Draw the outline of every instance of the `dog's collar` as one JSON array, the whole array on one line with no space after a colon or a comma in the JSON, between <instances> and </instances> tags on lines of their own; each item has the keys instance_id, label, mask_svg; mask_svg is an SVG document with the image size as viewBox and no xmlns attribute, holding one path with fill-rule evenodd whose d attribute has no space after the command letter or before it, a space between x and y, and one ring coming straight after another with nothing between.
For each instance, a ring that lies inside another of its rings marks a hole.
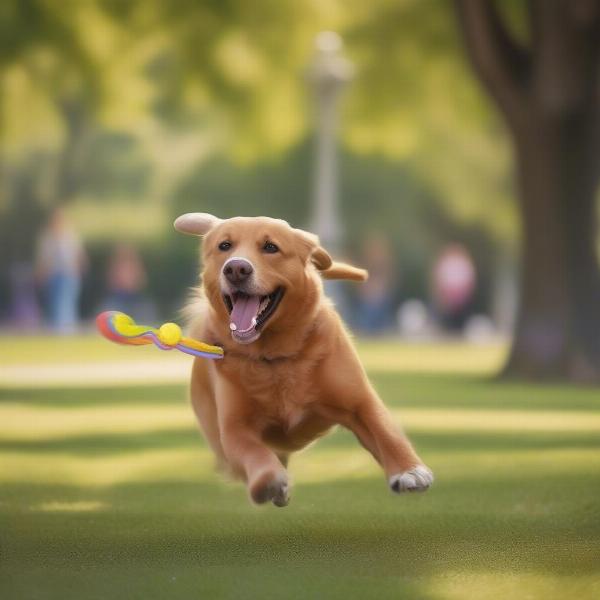
<instances>
[{"instance_id":1,"label":"dog's collar","mask_svg":"<svg viewBox=\"0 0 600 600\"><path fill-rule=\"evenodd\" d=\"M269 357L262 355L256 356L252 356L239 352L229 350L225 350L224 355L224 359L226 360L228 356L239 358L256 362L261 362L267 364L273 364L278 362L282 362L295 359L299 357L305 344L302 344L297 352L291 353L291 354ZM314 323L305 334L304 341L306 341L314 330L315 326ZM225 348L221 342L215 342L215 345Z\"/></svg>"},{"instance_id":2,"label":"dog's collar","mask_svg":"<svg viewBox=\"0 0 600 600\"><path fill-rule=\"evenodd\" d=\"M250 356L234 350L226 350L224 345L219 341L215 341L214 344L221 347L225 350L224 357L225 361L229 355L230 356L244 359L256 362L261 362L267 364L271 364L296 359L301 355L302 350L305 346L307 341L316 328L316 322L313 322L309 328L305 333L303 340L303 342L298 351L290 354L271 357L262 356L260 355L256 357Z\"/></svg>"},{"instance_id":3,"label":"dog's collar","mask_svg":"<svg viewBox=\"0 0 600 600\"><path fill-rule=\"evenodd\" d=\"M252 356L239 352L227 350L225 354L224 358L230 357L252 361L257 362L263 362L267 364L273 364L271 363L281 362L294 359L298 357L299 352L287 355L285 355L270 357L260 355L258 356ZM223 345L219 342L215 342L215 346L216 345L223 347Z\"/></svg>"}]
</instances>

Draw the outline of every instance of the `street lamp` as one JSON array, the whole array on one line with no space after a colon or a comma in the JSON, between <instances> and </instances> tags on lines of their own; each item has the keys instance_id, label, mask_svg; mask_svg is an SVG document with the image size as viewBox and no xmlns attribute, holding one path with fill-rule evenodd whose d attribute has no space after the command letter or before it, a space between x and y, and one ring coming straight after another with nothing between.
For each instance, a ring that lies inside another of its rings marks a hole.
<instances>
[{"instance_id":1,"label":"street lamp","mask_svg":"<svg viewBox=\"0 0 600 600\"><path fill-rule=\"evenodd\" d=\"M342 234L338 203L338 190L336 136L338 120L338 106L341 93L354 76L354 68L351 62L342 55L343 40L336 32L325 31L318 34L315 41L316 53L308 74L313 94L315 98L316 140L312 213L312 229L320 238L324 246L334 253L340 250Z\"/></svg>"}]
</instances>

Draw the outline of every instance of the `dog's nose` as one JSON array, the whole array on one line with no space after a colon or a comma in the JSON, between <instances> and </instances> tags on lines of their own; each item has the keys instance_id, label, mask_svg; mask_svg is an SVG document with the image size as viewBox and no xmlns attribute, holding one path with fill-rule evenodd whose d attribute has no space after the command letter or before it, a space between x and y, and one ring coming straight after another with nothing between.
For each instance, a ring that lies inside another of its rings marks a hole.
<instances>
[{"instance_id":1,"label":"dog's nose","mask_svg":"<svg viewBox=\"0 0 600 600\"><path fill-rule=\"evenodd\" d=\"M234 259L227 261L223 268L223 272L228 281L233 284L239 284L245 282L253 272L253 268L250 262L244 259Z\"/></svg>"}]
</instances>

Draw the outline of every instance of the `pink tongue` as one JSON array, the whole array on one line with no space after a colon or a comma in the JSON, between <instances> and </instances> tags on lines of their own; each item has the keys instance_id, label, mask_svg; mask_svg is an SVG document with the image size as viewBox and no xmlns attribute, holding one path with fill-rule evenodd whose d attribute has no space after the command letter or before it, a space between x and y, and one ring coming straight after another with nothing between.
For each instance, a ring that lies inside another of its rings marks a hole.
<instances>
[{"instance_id":1,"label":"pink tongue","mask_svg":"<svg viewBox=\"0 0 600 600\"><path fill-rule=\"evenodd\" d=\"M234 302L233 309L230 316L230 322L234 324L239 331L246 331L252 327L252 318L257 316L260 303L260 297L255 295L251 296L241 296L240 294Z\"/></svg>"}]
</instances>

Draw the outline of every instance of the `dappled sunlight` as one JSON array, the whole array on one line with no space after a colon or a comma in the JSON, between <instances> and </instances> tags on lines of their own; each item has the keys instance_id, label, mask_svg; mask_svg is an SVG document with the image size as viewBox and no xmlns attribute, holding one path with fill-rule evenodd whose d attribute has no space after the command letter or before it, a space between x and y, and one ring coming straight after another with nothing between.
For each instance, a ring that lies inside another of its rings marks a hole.
<instances>
[{"instance_id":1,"label":"dappled sunlight","mask_svg":"<svg viewBox=\"0 0 600 600\"><path fill-rule=\"evenodd\" d=\"M579 449L547 450L531 452L526 450L514 451L508 449L475 453L467 451L451 451L437 452L426 449L422 454L424 459L434 470L438 482L449 484L460 481L476 481L495 480L500 476L509 481L514 477L524 477L533 480L550 476L591 474L600 469L600 455L596 449ZM320 483L324 481L342 480L354 480L367 478L382 477L381 471L373 459L357 442L354 450L347 447L336 449L310 449L293 458L290 469L297 483Z\"/></svg>"},{"instance_id":2,"label":"dappled sunlight","mask_svg":"<svg viewBox=\"0 0 600 600\"><path fill-rule=\"evenodd\" d=\"M60 438L71 435L78 436L95 433L133 433L190 426L195 423L192 411L184 402L170 406L128 406L125 401L123 406L116 407L112 405L105 408L97 406L92 407L60 408L40 407L32 408L17 404L5 403L0 405L0 439L19 439L28 440Z\"/></svg>"},{"instance_id":3,"label":"dappled sunlight","mask_svg":"<svg viewBox=\"0 0 600 600\"><path fill-rule=\"evenodd\" d=\"M440 575L433 576L426 586L427 589L436 600L463 600L467 598L475 598L479 600L504 600L508 598L542 598L546 600L565 600L565 598L584 598L600 597L600 579L593 575L576 575L541 573L508 573L504 571L485 573L469 573L448 571ZM527 589L526 596L522 594Z\"/></svg>"},{"instance_id":4,"label":"dappled sunlight","mask_svg":"<svg viewBox=\"0 0 600 600\"><path fill-rule=\"evenodd\" d=\"M195 420L191 409L185 402L169 405L129 405L124 401L122 406L112 404L106 407L96 404L90 407L80 406L74 408L56 407L32 407L8 402L0 405L0 440L46 440L94 434L132 434L155 431L195 427ZM395 420L410 432L440 431L463 432L481 431L514 433L519 432L600 432L600 414L592 411L575 411L557 410L553 411L503 410L481 408L472 410L448 408L426 409L402 408L393 411Z\"/></svg>"},{"instance_id":5,"label":"dappled sunlight","mask_svg":"<svg viewBox=\"0 0 600 600\"><path fill-rule=\"evenodd\" d=\"M72 455L35 453L25 454L10 452L1 453L3 468L0 474L0 480L3 484L25 482L34 482L38 484L67 484L92 487L106 487L124 483L151 482L188 481L203 480L213 476L213 456L199 445L198 450L182 450L178 449L160 450L150 450L114 456L90 457L77 457Z\"/></svg>"},{"instance_id":6,"label":"dappled sunlight","mask_svg":"<svg viewBox=\"0 0 600 600\"><path fill-rule=\"evenodd\" d=\"M108 503L101 501L76 501L72 502L62 501L50 501L30 506L30 510L34 512L94 512L102 510L106 510L111 507Z\"/></svg>"},{"instance_id":7,"label":"dappled sunlight","mask_svg":"<svg viewBox=\"0 0 600 600\"><path fill-rule=\"evenodd\" d=\"M306 483L319 483L338 480L353 480L377 476L380 472L378 467L371 455L359 446L357 441L355 450L347 448L333 449L319 449L312 447L293 457L290 466L293 480L299 484Z\"/></svg>"},{"instance_id":8,"label":"dappled sunlight","mask_svg":"<svg viewBox=\"0 0 600 600\"><path fill-rule=\"evenodd\" d=\"M79 585L93 585L113 596L135 578L148 582L147 597L160 588L159 597L171 597L162 583L189 579L190 590L200 580L227 582L232 567L259 596L266 576L278 584L285 598L285 580L300 569L315 584L307 596L319 598L319 589L341 579L347 583L344 597L351 597L361 580L364 596L389 597L377 590L405 590L407 597L428 600L454 600L470 597L492 600L517 597L520 589L533 590L533 598L563 599L555 590L571 589L581 598L595 597L598 476L600 469L600 419L594 394L587 390L500 385L471 377L394 375L391 371L374 379L392 408L395 421L405 427L423 460L433 469L437 480L427 494L396 496L389 491L381 468L350 432L341 428L291 458L292 502L286 510L251 506L243 485L226 481L214 470L214 458L198 430L182 385L38 390L4 390L0 397L0 516L8 559L5 567L16 573L22 586L40 587L49 575L72 583L75 570L88 563ZM38 580L30 579L35 566Z\"/></svg>"},{"instance_id":9,"label":"dappled sunlight","mask_svg":"<svg viewBox=\"0 0 600 600\"><path fill-rule=\"evenodd\" d=\"M594 474L600 467L600 453L595 449L569 449L555 450L551 449L530 451L514 451L509 448L497 451L465 452L429 452L424 456L438 475L438 481L481 480L503 478L508 480L512 477L522 477L532 480L540 479L549 476Z\"/></svg>"},{"instance_id":10,"label":"dappled sunlight","mask_svg":"<svg viewBox=\"0 0 600 600\"><path fill-rule=\"evenodd\" d=\"M392 411L397 422L403 424L407 430L420 431L489 431L524 432L549 431L564 432L568 431L591 432L600 432L600 413L591 411L580 411L574 412L563 410L551 411L505 410L489 410L482 407L478 409L470 410L448 408L439 410L419 410L407 408Z\"/></svg>"},{"instance_id":11,"label":"dappled sunlight","mask_svg":"<svg viewBox=\"0 0 600 600\"><path fill-rule=\"evenodd\" d=\"M471 344L460 341L452 342L411 342L392 340L383 342L357 339L357 348L363 364L368 371L373 373L384 372L475 374L486 375L491 375L497 371L506 357L508 349L507 344L503 343L483 344Z\"/></svg>"},{"instance_id":12,"label":"dappled sunlight","mask_svg":"<svg viewBox=\"0 0 600 600\"><path fill-rule=\"evenodd\" d=\"M197 447L181 448L129 450L118 454L79 457L71 453L53 452L2 452L3 469L0 475L0 483L34 482L38 484L62 483L86 487L107 487L125 483L201 481L214 483L220 476L215 472L213 454L198 440ZM540 451L514 450L483 451L476 454L468 451L450 451L438 452L425 449L422 456L436 473L438 483L451 484L463 481L482 481L522 477L532 480L554 477L592 474L600 468L600 456L596 449L548 449ZM324 448L314 446L293 457L290 466L291 479L298 485L340 481L353 481L382 478L381 470L372 457L356 443L356 447Z\"/></svg>"},{"instance_id":13,"label":"dappled sunlight","mask_svg":"<svg viewBox=\"0 0 600 600\"><path fill-rule=\"evenodd\" d=\"M188 385L191 362L188 357L176 352L165 353L149 347L125 347L110 343L96 335L81 335L62 339L59 344L55 338L47 336L5 338L6 343L0 346L0 361L3 365L0 375L0 386L23 389L34 388L46 389L77 388L172 384L179 383L183 386ZM438 344L395 340L380 342L358 339L357 347L364 365L371 374L385 376L400 372L411 374L427 373L487 376L497 371L505 358L507 347L502 342L477 345L457 341ZM33 361L30 349L34 343L38 350Z\"/></svg>"},{"instance_id":14,"label":"dappled sunlight","mask_svg":"<svg viewBox=\"0 0 600 600\"><path fill-rule=\"evenodd\" d=\"M158 354L151 347L132 348L111 343L103 339L94 329L88 334L58 338L51 335L26 335L17 336L3 335L3 342L0 346L0 363L4 365L59 365L65 363L78 363L82 364L101 361L111 362L116 361L155 360L162 361L170 359L170 355ZM35 353L31 352L35 347Z\"/></svg>"},{"instance_id":15,"label":"dappled sunlight","mask_svg":"<svg viewBox=\"0 0 600 600\"><path fill-rule=\"evenodd\" d=\"M463 341L443 342L413 342L399 339L377 340L370 340L357 337L355 341L361 359L368 368L391 370L399 369L409 371L424 369L435 373L485 371L489 368L494 368L506 355L507 345L503 343L472 344ZM152 348L134 348L112 344L101 338L94 329L87 334L58 338L50 335L3 336L3 343L0 347L0 358L3 364L59 364L65 361L85 363L89 362L121 360L125 362L141 360L164 360L172 355L159 354ZM173 353L172 356L189 362L188 358ZM36 348L34 361L31 350L32 346Z\"/></svg>"}]
</instances>

